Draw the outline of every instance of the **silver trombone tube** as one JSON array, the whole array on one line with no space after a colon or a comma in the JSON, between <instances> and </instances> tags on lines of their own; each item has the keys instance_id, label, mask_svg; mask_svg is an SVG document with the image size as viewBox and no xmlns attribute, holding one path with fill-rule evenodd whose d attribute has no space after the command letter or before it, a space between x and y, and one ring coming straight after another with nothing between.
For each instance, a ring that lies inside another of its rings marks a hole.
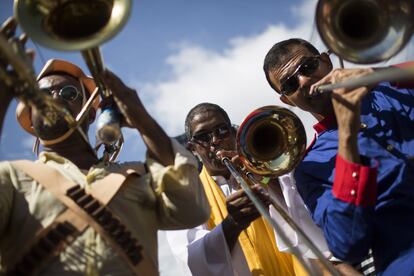
<instances>
[{"instance_id":1,"label":"silver trombone tube","mask_svg":"<svg viewBox=\"0 0 414 276\"><path fill-rule=\"evenodd\" d=\"M383 69L361 77L352 79L346 80L342 82L333 84L324 84L317 87L316 89L318 93L328 93L336 89L342 88L353 89L364 86L374 85L380 82L385 81L395 82L400 81L405 81L410 79L414 79L414 66L410 66L412 67L405 68L391 67Z\"/></svg>"},{"instance_id":2,"label":"silver trombone tube","mask_svg":"<svg viewBox=\"0 0 414 276\"><path fill-rule=\"evenodd\" d=\"M297 224L286 212L280 204L278 204L275 200L271 199L271 204L279 214L292 229L302 238L304 242L309 248L317 257L320 261L323 266L333 275L340 275L338 271L334 267L325 257L321 251L317 247L314 243ZM259 184L254 177L252 173L248 172L246 175L253 184Z\"/></svg>"},{"instance_id":3,"label":"silver trombone tube","mask_svg":"<svg viewBox=\"0 0 414 276\"><path fill-rule=\"evenodd\" d=\"M280 226L270 215L267 209L264 205L254 194L251 190L249 186L240 174L235 168L231 162L229 158L225 157L221 160L229 170L232 175L241 186L249 198L253 203L259 212L273 227L282 240L291 247L291 252L300 262L305 270L311 275L318 275L314 268L306 261L300 252L297 248L292 246L290 241L285 234ZM327 264L327 268L332 275L336 276L340 276L340 274L331 264ZM326 259L325 258L322 254L322 259Z\"/></svg>"}]
</instances>

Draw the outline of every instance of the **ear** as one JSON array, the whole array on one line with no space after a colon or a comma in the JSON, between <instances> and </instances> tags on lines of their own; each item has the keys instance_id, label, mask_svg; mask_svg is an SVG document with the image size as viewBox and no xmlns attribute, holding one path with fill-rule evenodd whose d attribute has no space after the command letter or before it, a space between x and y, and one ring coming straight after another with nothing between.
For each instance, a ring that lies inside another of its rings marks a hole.
<instances>
[{"instance_id":1,"label":"ear","mask_svg":"<svg viewBox=\"0 0 414 276\"><path fill-rule=\"evenodd\" d=\"M186 144L186 148L190 151L194 153L195 149L194 148L194 144L192 142L188 141Z\"/></svg>"},{"instance_id":2,"label":"ear","mask_svg":"<svg viewBox=\"0 0 414 276\"><path fill-rule=\"evenodd\" d=\"M323 52L320 56L320 59L326 64L327 64L328 67L331 71L333 67L333 66L329 56L325 51L324 54Z\"/></svg>"},{"instance_id":3,"label":"ear","mask_svg":"<svg viewBox=\"0 0 414 276\"><path fill-rule=\"evenodd\" d=\"M237 135L237 132L239 128L239 126L237 125L232 125L231 129L235 135L236 133Z\"/></svg>"},{"instance_id":4,"label":"ear","mask_svg":"<svg viewBox=\"0 0 414 276\"><path fill-rule=\"evenodd\" d=\"M281 101L286 104L292 106L297 106L289 100L285 95L281 95L280 98Z\"/></svg>"}]
</instances>

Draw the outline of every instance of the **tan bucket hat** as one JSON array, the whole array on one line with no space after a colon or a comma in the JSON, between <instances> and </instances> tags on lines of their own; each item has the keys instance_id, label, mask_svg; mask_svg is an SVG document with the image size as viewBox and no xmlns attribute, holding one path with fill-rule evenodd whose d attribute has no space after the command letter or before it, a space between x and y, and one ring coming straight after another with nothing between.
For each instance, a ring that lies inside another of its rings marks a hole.
<instances>
[{"instance_id":1,"label":"tan bucket hat","mask_svg":"<svg viewBox=\"0 0 414 276\"><path fill-rule=\"evenodd\" d=\"M45 65L37 77L37 81L48 75L62 73L68 74L78 79L83 85L85 89L86 96L85 101L92 94L96 87L95 81L84 73L81 68L67 61L56 59L52 59L47 61ZM23 129L30 133L30 134L35 135L34 131L32 127L30 106L29 107L22 102L19 102L16 109L16 116L17 120ZM99 106L99 96L93 102L92 106L96 111Z\"/></svg>"}]
</instances>

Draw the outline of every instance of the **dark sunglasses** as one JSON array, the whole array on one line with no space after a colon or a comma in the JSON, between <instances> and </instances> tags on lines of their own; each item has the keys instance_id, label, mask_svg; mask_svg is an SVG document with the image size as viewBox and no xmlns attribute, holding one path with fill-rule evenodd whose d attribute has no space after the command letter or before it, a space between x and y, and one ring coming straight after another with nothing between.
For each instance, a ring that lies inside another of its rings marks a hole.
<instances>
[{"instance_id":1,"label":"dark sunglasses","mask_svg":"<svg viewBox=\"0 0 414 276\"><path fill-rule=\"evenodd\" d=\"M299 64L295 71L286 80L281 83L281 94L287 96L289 96L293 94L299 87L299 81L297 76L300 74L304 76L309 76L311 75L318 69L319 65L319 56L312 56L314 57L309 57L305 58L301 64Z\"/></svg>"},{"instance_id":2,"label":"dark sunglasses","mask_svg":"<svg viewBox=\"0 0 414 276\"><path fill-rule=\"evenodd\" d=\"M190 141L196 143L200 144L204 146L209 146L214 136L220 139L226 138L230 133L230 131L231 127L227 125L223 126L220 126L213 130L201 133L196 134L191 137Z\"/></svg>"},{"instance_id":3,"label":"dark sunglasses","mask_svg":"<svg viewBox=\"0 0 414 276\"><path fill-rule=\"evenodd\" d=\"M80 92L75 86L71 85L67 85L63 87L58 91L58 96L64 100L68 102L73 102L82 96ZM44 92L49 94L52 95L55 90L53 89L42 88L41 90Z\"/></svg>"}]
</instances>

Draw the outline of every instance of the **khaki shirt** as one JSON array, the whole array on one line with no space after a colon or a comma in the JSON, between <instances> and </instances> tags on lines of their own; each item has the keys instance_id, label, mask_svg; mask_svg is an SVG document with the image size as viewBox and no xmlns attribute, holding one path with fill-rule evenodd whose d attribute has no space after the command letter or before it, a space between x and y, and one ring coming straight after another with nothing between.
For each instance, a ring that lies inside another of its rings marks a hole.
<instances>
[{"instance_id":1,"label":"khaki shirt","mask_svg":"<svg viewBox=\"0 0 414 276\"><path fill-rule=\"evenodd\" d=\"M157 265L157 229L183 229L197 226L208 219L210 209L202 186L199 180L196 161L192 155L176 142L172 140L175 157L174 165L165 167L151 159L147 160L149 172L132 181L127 182L118 192L108 205L111 211L120 218L123 223L143 247L147 256ZM22 253L23 247L32 240L39 225L46 227L53 222L56 217L67 208L40 185L22 172L15 170L9 162L1 162L0 167L0 244L1 269L6 270L8 265L13 264ZM49 261L40 274L45 275L131 275L132 273L127 264L91 226L56 257ZM39 157L39 161L57 170L66 177L84 187L103 177L119 166L143 166L141 162L113 163L106 166L99 164L93 167L85 174L68 160L54 153L43 153Z\"/></svg>"}]
</instances>

